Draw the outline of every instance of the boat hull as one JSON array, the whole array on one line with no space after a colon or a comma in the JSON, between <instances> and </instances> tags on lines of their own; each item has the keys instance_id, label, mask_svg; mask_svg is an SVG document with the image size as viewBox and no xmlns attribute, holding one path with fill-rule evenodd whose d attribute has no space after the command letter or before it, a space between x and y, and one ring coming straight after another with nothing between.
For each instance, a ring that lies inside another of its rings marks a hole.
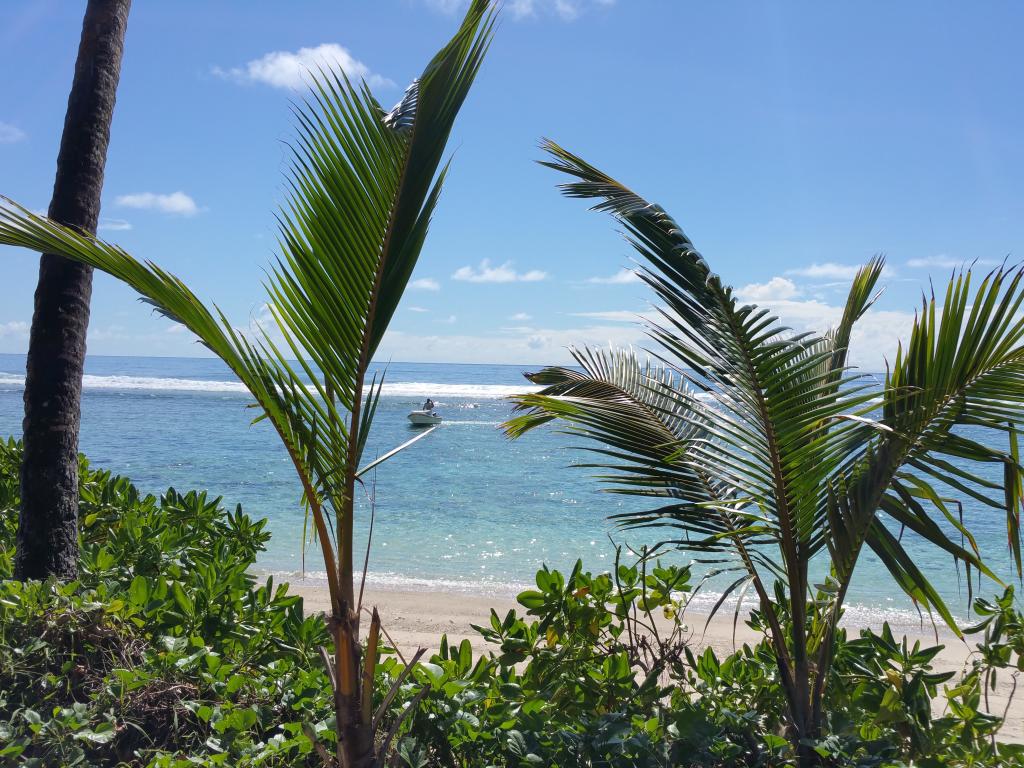
<instances>
[{"instance_id":1,"label":"boat hull","mask_svg":"<svg viewBox=\"0 0 1024 768\"><path fill-rule=\"evenodd\" d=\"M440 424L443 418L435 413L424 411L414 411L408 414L408 418L412 425L417 426L426 426Z\"/></svg>"}]
</instances>

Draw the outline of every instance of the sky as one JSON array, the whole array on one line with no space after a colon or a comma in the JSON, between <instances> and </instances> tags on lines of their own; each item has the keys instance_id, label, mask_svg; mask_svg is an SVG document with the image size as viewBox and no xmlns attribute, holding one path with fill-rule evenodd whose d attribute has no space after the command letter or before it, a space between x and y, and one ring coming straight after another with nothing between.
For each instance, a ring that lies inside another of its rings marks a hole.
<instances>
[{"instance_id":1,"label":"sky","mask_svg":"<svg viewBox=\"0 0 1024 768\"><path fill-rule=\"evenodd\" d=\"M769 306L794 330L824 330L838 320L851 276L872 254L886 254L885 291L853 340L852 360L867 370L880 370L907 332L929 282L942 289L956 265L974 261L983 269L1024 254L1024 106L1019 41L1024 5L1013 2L697 2L689 0L506 0L494 43L449 143L454 162L417 270L377 357L382 360L535 364L565 363L569 345L645 344L639 318L652 311L649 291L630 274L631 252L611 219L557 193L558 174L538 165L541 137L550 137L669 210L715 270L748 301ZM290 103L301 97L304 67L327 60L366 80L384 106L390 106L457 26L466 0L304 0L300 2L178 0L133 3L104 184L100 235L141 258L150 259L185 279L198 295L216 302L241 328L264 319L263 269L276 253L274 211L285 201L286 144L294 134ZM35 210L47 209L85 0L4 0L0 5L0 192ZM127 288L100 274L93 293L89 354L199 356L205 352L183 328L152 314ZM0 247L0 353L27 349L38 256Z\"/></svg>"}]
</instances>

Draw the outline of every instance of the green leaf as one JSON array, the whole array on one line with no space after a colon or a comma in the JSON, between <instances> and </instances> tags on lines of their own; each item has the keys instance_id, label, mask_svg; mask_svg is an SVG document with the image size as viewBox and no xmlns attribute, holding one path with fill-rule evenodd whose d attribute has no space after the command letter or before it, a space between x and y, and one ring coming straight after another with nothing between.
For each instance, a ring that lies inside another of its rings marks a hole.
<instances>
[{"instance_id":1,"label":"green leaf","mask_svg":"<svg viewBox=\"0 0 1024 768\"><path fill-rule=\"evenodd\" d=\"M111 742L117 734L111 726L106 730L99 731L91 730L81 730L73 734L74 738L96 744L106 744Z\"/></svg>"},{"instance_id":2,"label":"green leaf","mask_svg":"<svg viewBox=\"0 0 1024 768\"><path fill-rule=\"evenodd\" d=\"M191 616L194 612L194 605L192 599L187 595L179 582L176 581L171 584L171 591L175 602L186 616Z\"/></svg>"},{"instance_id":3,"label":"green leaf","mask_svg":"<svg viewBox=\"0 0 1024 768\"><path fill-rule=\"evenodd\" d=\"M149 583L145 577L138 575L133 578L129 587L129 596L132 603L137 606L145 606L148 602L150 594Z\"/></svg>"}]
</instances>

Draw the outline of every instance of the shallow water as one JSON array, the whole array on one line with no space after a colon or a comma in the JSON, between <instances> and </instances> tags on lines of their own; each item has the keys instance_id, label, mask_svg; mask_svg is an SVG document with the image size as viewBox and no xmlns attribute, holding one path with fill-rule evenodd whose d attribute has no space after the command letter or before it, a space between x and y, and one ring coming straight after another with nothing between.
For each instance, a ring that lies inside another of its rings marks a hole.
<instances>
[{"instance_id":1,"label":"shallow water","mask_svg":"<svg viewBox=\"0 0 1024 768\"><path fill-rule=\"evenodd\" d=\"M616 530L607 517L620 512L645 508L639 500L602 493L588 470L568 467L587 458L570 447L580 442L546 427L516 441L508 441L497 427L511 414L506 395L531 389L517 366L391 363L364 461L383 453L415 435L405 416L430 396L446 419L435 432L380 467L365 493L374 497L375 520L369 580L382 586L514 595L542 564L568 570L578 557L592 570L608 569L615 558L609 535L620 543L643 544L646 539ZM81 447L94 464L128 476L143 490L158 493L168 487L208 489L232 505L240 503L251 516L268 518L273 537L258 565L269 572L294 575L303 569L303 518L294 471L269 424L249 425L253 415L243 388L219 361L207 359L91 357L84 385ZM849 598L852 621L906 620L917 615L909 601L901 597L873 553L863 554ZM964 518L996 572L1011 579L1004 520L999 512L974 502L965 505ZM918 566L934 580L957 614L966 615L966 587L947 555L912 540L907 546ZM0 354L0 435L21 435L24 356ZM358 533L364 543L370 504L363 498ZM712 582L700 600L710 606L724 581ZM306 575L318 575L317 551L308 550Z\"/></svg>"}]
</instances>

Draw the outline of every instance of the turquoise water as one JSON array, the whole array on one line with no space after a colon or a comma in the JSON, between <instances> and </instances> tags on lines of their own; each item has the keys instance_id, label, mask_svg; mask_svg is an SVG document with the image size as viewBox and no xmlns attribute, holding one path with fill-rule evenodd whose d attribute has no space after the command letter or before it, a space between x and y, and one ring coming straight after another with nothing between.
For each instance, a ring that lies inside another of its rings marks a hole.
<instances>
[{"instance_id":1,"label":"turquoise water","mask_svg":"<svg viewBox=\"0 0 1024 768\"><path fill-rule=\"evenodd\" d=\"M615 556L609 536L622 543L642 544L642 538L616 530L606 519L617 512L644 508L640 501L602 493L586 470L566 468L587 458L571 448L573 439L548 428L509 442L497 427L511 412L506 396L531 389L517 366L392 363L365 457L380 455L413 436L405 415L430 396L446 419L438 430L379 468L372 490L375 496L375 524L369 582L383 586L506 595L518 591L542 564L565 569L581 558L593 571L609 567ZM259 565L266 571L295 577L303 571L303 514L299 503L300 491L291 466L272 429L266 424L251 426L246 393L220 361L207 359L90 357L84 384L81 448L95 464L128 476L144 491L205 488L258 517L267 517L273 537ZM896 590L875 557L868 551L861 559L850 597L852 619L917 618L912 606ZM965 518L997 573L1012 578L1002 515L975 503L965 505ZM0 435L21 435L24 356L0 354ZM934 579L958 615L966 614L966 587L947 556L913 542L908 545L918 565ZM318 578L317 551L307 550L306 576ZM369 503L361 504L359 533L364 542ZM713 582L701 599L707 604L715 599Z\"/></svg>"}]
</instances>

